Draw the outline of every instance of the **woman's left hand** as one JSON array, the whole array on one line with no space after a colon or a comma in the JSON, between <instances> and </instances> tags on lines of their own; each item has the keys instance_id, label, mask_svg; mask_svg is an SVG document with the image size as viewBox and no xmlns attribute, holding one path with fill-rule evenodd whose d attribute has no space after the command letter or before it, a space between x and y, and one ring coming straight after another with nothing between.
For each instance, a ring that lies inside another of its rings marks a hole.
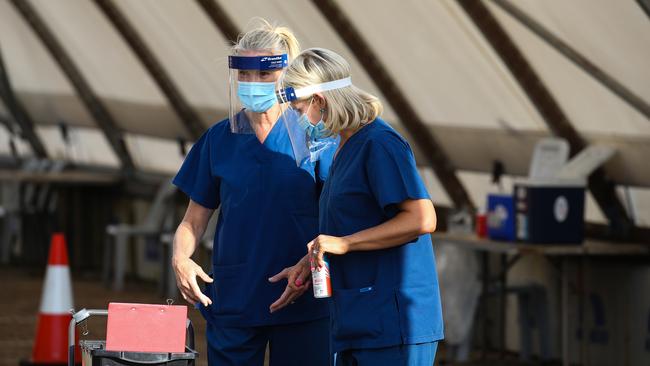
<instances>
[{"instance_id":1,"label":"woman's left hand","mask_svg":"<svg viewBox=\"0 0 650 366\"><path fill-rule=\"evenodd\" d=\"M346 254L350 249L350 244L349 240L343 237L339 237L324 235L320 235L307 244L310 264L312 271L317 265L319 269L324 265L323 258L324 253L329 253L339 255Z\"/></svg>"},{"instance_id":2,"label":"woman's left hand","mask_svg":"<svg viewBox=\"0 0 650 366\"><path fill-rule=\"evenodd\" d=\"M307 265L307 256L305 256L295 265L284 269L279 273L269 278L269 282L274 283L286 278L288 282L284 291L278 299L274 303L270 305L270 312L272 313L286 306L291 304L309 288L310 282L309 278L311 274Z\"/></svg>"}]
</instances>

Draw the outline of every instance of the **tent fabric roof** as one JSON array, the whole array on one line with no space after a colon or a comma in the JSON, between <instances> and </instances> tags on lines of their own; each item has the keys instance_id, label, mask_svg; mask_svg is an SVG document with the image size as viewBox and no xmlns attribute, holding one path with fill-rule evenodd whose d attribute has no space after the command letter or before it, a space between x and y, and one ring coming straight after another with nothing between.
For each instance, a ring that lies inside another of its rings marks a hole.
<instances>
[{"instance_id":1,"label":"tent fabric roof","mask_svg":"<svg viewBox=\"0 0 650 366\"><path fill-rule=\"evenodd\" d=\"M468 179L467 174L485 174L495 159L503 160L508 174L526 176L535 141L551 132L515 79L455 0L410 0L377 2L372 0L336 1L339 5L373 49L442 146L475 198L486 188L480 179ZM177 139L188 139L187 132L145 68L95 4L85 0L28 0L49 26L127 135L127 144L139 169L174 173L181 161ZM650 170L646 161L650 153L650 120L568 60L491 1L484 1L550 90L578 132L588 141L617 147L617 155L607 166L607 172L619 184L650 188ZM61 70L9 0L0 0L0 46L15 92L37 124L36 129L51 157L93 164L117 166L119 161ZM153 0L113 0L155 54L192 107L196 109L206 127L225 117L227 108L227 57L230 45L195 1ZM648 103L650 99L650 22L638 3L599 0L543 1L519 0L514 4ZM226 0L218 2L241 30L246 28L252 17L259 16L293 28L303 47L326 47L343 55L351 64L354 84L383 98L381 93L341 38L312 2L297 0ZM406 134L394 110L385 102L385 119ZM56 126L61 122L71 127L71 145L65 146ZM432 172L427 172L428 179L442 201L448 200ZM30 147L20 140L16 143L20 154L30 155ZM9 133L0 126L0 141L8 141ZM9 144L0 143L0 154L10 154ZM0 103L0 117L10 118L5 107Z\"/></svg>"}]
</instances>

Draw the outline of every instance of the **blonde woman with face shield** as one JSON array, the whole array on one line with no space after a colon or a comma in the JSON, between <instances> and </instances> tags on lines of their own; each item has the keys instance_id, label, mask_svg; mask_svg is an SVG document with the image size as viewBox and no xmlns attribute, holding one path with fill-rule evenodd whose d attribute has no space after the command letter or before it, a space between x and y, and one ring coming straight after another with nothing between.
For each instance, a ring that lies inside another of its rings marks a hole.
<instances>
[{"instance_id":1,"label":"blonde woman with face shield","mask_svg":"<svg viewBox=\"0 0 650 366\"><path fill-rule=\"evenodd\" d=\"M339 55L329 50L315 48L304 51L289 65L280 82L286 100L301 115L299 123L310 137L336 135L341 139L320 197L319 235L306 244L312 268L306 268L302 262L290 268L289 279L307 278L310 269L323 268L323 257L327 256L331 278L331 343L337 365L433 365L438 341L443 338L443 325L437 275L430 234L436 227L435 210L417 170L413 154L408 142L379 117L383 108L377 98L353 85L348 63ZM298 293L298 289L288 286L286 290Z\"/></svg>"},{"instance_id":2,"label":"blonde woman with face shield","mask_svg":"<svg viewBox=\"0 0 650 366\"><path fill-rule=\"evenodd\" d=\"M286 28L273 26L261 19L258 26L240 36L229 58L230 80L230 117L214 125L194 144L173 182L190 198L189 206L176 232L174 243L173 265L181 295L189 302L197 305L207 321L208 360L211 365L263 365L265 352L268 344L271 365L327 365L329 352L327 305L307 296L302 297L280 311L271 312L269 306L283 294L286 284L269 277L304 257L304 243L317 234L318 197L320 184L326 171L327 162L308 162L299 166L296 162L296 148L287 131L292 114L275 100L276 81L287 64L299 52L297 38ZM191 257L213 211L220 207L213 248L212 265L209 276ZM309 284L293 282L298 291L305 291ZM197 278L205 283L205 290L201 292Z\"/></svg>"}]
</instances>

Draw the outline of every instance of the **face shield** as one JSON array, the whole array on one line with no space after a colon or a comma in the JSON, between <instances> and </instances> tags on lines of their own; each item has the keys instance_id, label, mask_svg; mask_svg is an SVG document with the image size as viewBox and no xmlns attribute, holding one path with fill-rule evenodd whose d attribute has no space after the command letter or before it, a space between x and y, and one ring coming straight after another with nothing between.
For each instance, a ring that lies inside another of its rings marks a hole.
<instances>
[{"instance_id":1,"label":"face shield","mask_svg":"<svg viewBox=\"0 0 650 366\"><path fill-rule=\"evenodd\" d=\"M281 72L288 64L287 54L251 56L229 55L229 96L230 102L229 113L231 132L249 134L254 133L250 120L252 113L266 113L277 105L276 92L276 83ZM278 116L283 112L277 107Z\"/></svg>"},{"instance_id":2,"label":"face shield","mask_svg":"<svg viewBox=\"0 0 650 366\"><path fill-rule=\"evenodd\" d=\"M277 91L277 99L280 104L285 103L290 106L290 102L302 100L309 100L309 104L305 110L301 113L291 107L286 109L285 114L292 114L292 118L284 118L293 146L305 146L301 149L294 148L297 162L299 166L310 163L314 163L325 156L332 156L339 143L340 137L332 135L331 131L326 129L323 119L325 110L320 110L320 120L315 122L309 119L308 113L312 106L313 99L309 97L316 93L352 86L351 77L324 83L306 86L299 88L288 87Z\"/></svg>"}]
</instances>

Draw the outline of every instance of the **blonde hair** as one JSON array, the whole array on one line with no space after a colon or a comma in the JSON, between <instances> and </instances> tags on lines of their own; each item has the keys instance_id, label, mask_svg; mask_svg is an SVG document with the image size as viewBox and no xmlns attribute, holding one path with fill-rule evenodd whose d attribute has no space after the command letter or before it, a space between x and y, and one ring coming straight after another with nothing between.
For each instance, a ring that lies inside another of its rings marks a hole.
<instances>
[{"instance_id":1,"label":"blonde hair","mask_svg":"<svg viewBox=\"0 0 650 366\"><path fill-rule=\"evenodd\" d=\"M275 53L287 53L290 62L300 53L300 48L298 40L290 29L286 27L278 26L272 24L265 19L256 17L249 22L249 30L242 34L240 34L236 43L232 48L233 54L237 54L241 51L256 50L266 50Z\"/></svg>"},{"instance_id":2,"label":"blonde hair","mask_svg":"<svg viewBox=\"0 0 650 366\"><path fill-rule=\"evenodd\" d=\"M383 106L377 97L352 85L344 88L321 92L327 102L325 107L327 115L324 122L327 129L336 134L345 129L357 129L370 122L382 114ZM298 88L318 84L350 77L350 66L344 58L331 50L320 48L310 48L299 54L284 72L280 80L282 87L289 87Z\"/></svg>"}]
</instances>

